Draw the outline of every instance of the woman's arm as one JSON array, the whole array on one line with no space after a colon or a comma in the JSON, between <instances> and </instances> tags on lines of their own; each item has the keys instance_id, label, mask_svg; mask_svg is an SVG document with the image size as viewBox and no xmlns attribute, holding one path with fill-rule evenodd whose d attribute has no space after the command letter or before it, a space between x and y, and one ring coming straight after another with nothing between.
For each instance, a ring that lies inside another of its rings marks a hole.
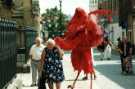
<instances>
[{"instance_id":1,"label":"woman's arm","mask_svg":"<svg viewBox=\"0 0 135 89\"><path fill-rule=\"evenodd\" d=\"M59 51L61 59L63 57L64 53L64 52L61 48Z\"/></svg>"},{"instance_id":2,"label":"woman's arm","mask_svg":"<svg viewBox=\"0 0 135 89\"><path fill-rule=\"evenodd\" d=\"M63 57L64 53L64 51L58 46L56 46L59 52L61 59Z\"/></svg>"},{"instance_id":3,"label":"woman's arm","mask_svg":"<svg viewBox=\"0 0 135 89\"><path fill-rule=\"evenodd\" d=\"M41 63L43 66L45 57L46 54L44 49L41 56L40 64Z\"/></svg>"},{"instance_id":4,"label":"woman's arm","mask_svg":"<svg viewBox=\"0 0 135 89\"><path fill-rule=\"evenodd\" d=\"M45 58L45 56L46 54L44 49L43 52L42 51L40 62L38 68L39 66L39 71L41 72L42 71Z\"/></svg>"}]
</instances>

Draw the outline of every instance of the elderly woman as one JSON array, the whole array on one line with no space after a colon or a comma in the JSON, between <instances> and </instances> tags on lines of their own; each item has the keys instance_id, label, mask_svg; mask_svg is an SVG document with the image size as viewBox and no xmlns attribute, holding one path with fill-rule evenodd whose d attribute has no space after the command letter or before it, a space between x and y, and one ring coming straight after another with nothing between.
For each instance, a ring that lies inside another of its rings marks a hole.
<instances>
[{"instance_id":1,"label":"elderly woman","mask_svg":"<svg viewBox=\"0 0 135 89\"><path fill-rule=\"evenodd\" d=\"M53 83L56 83L56 89L60 89L61 85L61 83L64 79L63 67L62 64L61 60L62 60L63 53L61 49L55 45L55 41L51 39L50 38L47 42L47 46L44 50L42 54L41 61L41 62L42 67L43 65L42 72L41 76L39 80L38 89L46 89L45 82L47 82L49 87L49 89L53 89Z\"/></svg>"}]
</instances>

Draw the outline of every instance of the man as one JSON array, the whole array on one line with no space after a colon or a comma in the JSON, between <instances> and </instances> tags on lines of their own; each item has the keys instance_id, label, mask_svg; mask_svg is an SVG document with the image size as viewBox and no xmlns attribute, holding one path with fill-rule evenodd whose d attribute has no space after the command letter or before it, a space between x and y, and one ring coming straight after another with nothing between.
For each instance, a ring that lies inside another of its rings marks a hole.
<instances>
[{"instance_id":1,"label":"man","mask_svg":"<svg viewBox=\"0 0 135 89\"><path fill-rule=\"evenodd\" d=\"M35 40L35 44L31 47L30 52L31 65L32 69L32 82L31 87L36 86L37 82L37 77L38 77L40 76L36 76L39 75L40 70L39 72L39 65L41 57L42 51L43 51L45 47L42 43L42 39L39 37L38 36Z\"/></svg>"},{"instance_id":2,"label":"man","mask_svg":"<svg viewBox=\"0 0 135 89\"><path fill-rule=\"evenodd\" d=\"M112 47L111 49L112 43L108 38L107 36L104 40L105 40L105 47L106 45L104 52L104 59L111 60L111 55Z\"/></svg>"},{"instance_id":3,"label":"man","mask_svg":"<svg viewBox=\"0 0 135 89\"><path fill-rule=\"evenodd\" d=\"M121 52L120 51L121 61L122 74L128 73L132 73L133 72L132 69L132 46L130 42L128 41L126 37L124 38L123 38L122 42L119 43L118 48L119 48Z\"/></svg>"},{"instance_id":4,"label":"man","mask_svg":"<svg viewBox=\"0 0 135 89\"><path fill-rule=\"evenodd\" d=\"M122 47L122 39L121 41L120 37L116 40L118 41L117 50L119 53L120 54L121 66L122 74L124 71L124 67L122 54L123 53L122 50L121 45Z\"/></svg>"}]
</instances>

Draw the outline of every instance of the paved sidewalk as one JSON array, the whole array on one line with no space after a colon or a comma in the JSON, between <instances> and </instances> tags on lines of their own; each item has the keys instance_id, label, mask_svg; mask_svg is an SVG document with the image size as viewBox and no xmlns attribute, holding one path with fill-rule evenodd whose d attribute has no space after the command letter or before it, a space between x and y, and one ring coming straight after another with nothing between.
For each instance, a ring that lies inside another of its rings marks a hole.
<instances>
[{"instance_id":1,"label":"paved sidewalk","mask_svg":"<svg viewBox=\"0 0 135 89\"><path fill-rule=\"evenodd\" d=\"M95 64L97 65L95 65L97 77L97 80L94 80L93 83L93 89L135 89L135 76L133 75L127 76L121 75L120 70L120 60L118 60L119 57L114 55L112 58L112 60L108 61L109 60L100 61L99 53L95 52ZM75 79L76 74L73 70L72 66L70 62L70 56L69 54L65 54L63 62L64 70L66 79L62 84L62 88L60 89L67 89L67 86L70 84L72 84L74 77ZM31 74L24 74L20 75L19 73L19 77L22 81L23 79L23 84L26 86L22 88L24 89L37 89L37 87L30 87L31 81ZM77 82L76 87L75 89L91 89L89 88L90 84L89 80L87 81L82 81L81 79L83 76L83 72L79 78L79 81ZM135 67L135 64L134 65Z\"/></svg>"},{"instance_id":2,"label":"paved sidewalk","mask_svg":"<svg viewBox=\"0 0 135 89\"><path fill-rule=\"evenodd\" d=\"M64 71L66 79L65 80L62 84L62 88L60 89L67 89L67 87L70 83L71 85L73 81L76 75L76 74L73 70L72 66L70 62L70 58L68 54L66 54L63 61ZM30 87L31 83L31 74L19 74L18 77L19 75L18 79L19 77L23 82L24 86L23 89L37 89L37 87ZM83 77L83 73L82 73L79 78L79 81L77 81L76 88L74 89L91 89L89 88L90 86L90 81L89 80L87 81L82 81L81 78ZM99 89L95 83L94 84L95 80L94 79L93 84L93 89Z\"/></svg>"}]
</instances>

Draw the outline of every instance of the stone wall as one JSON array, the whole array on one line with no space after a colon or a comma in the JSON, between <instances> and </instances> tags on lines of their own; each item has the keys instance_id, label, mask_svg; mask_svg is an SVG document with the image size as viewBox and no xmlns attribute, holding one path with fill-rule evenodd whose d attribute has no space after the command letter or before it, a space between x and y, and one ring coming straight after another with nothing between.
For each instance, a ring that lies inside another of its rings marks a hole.
<instances>
[{"instance_id":1,"label":"stone wall","mask_svg":"<svg viewBox=\"0 0 135 89\"><path fill-rule=\"evenodd\" d=\"M35 30L38 24L39 26L39 21L36 21L38 20L34 18L36 17L37 19L37 16L34 16L32 13L33 6L32 5L32 0L13 0L13 4L11 9L6 8L6 7L2 2L1 0L0 1L0 17L2 17L17 21L18 28L19 27L30 26L35 27Z\"/></svg>"}]
</instances>

